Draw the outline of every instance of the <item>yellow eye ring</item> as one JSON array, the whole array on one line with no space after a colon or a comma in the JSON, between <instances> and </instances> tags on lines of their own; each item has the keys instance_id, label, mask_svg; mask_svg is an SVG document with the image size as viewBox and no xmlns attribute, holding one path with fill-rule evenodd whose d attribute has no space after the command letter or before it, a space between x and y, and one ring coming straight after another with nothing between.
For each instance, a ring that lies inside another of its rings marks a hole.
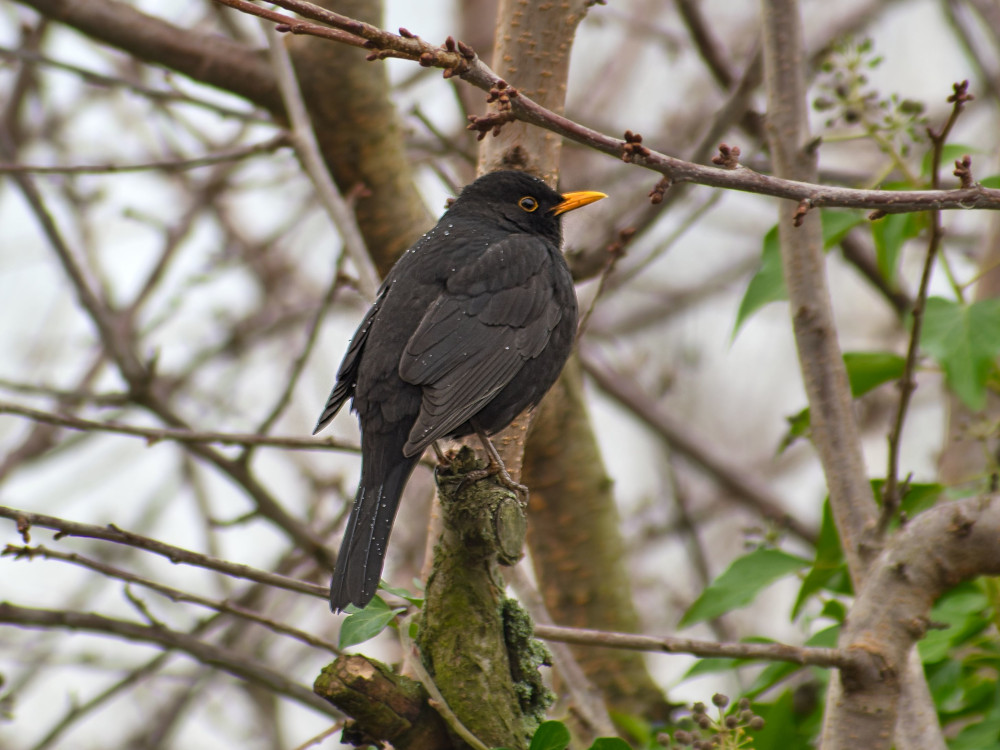
<instances>
[{"instance_id":1,"label":"yellow eye ring","mask_svg":"<svg viewBox=\"0 0 1000 750\"><path fill-rule=\"evenodd\" d=\"M528 212L533 212L538 209L539 204L537 200L530 196L526 196L521 198L518 202L519 207Z\"/></svg>"}]
</instances>

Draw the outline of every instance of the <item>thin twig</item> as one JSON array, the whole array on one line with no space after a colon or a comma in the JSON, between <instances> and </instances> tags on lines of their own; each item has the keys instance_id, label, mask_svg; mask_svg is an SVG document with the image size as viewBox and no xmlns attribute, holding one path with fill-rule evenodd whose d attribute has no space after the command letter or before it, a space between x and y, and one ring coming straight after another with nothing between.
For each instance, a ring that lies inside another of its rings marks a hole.
<instances>
[{"instance_id":1,"label":"thin twig","mask_svg":"<svg viewBox=\"0 0 1000 750\"><path fill-rule=\"evenodd\" d=\"M332 279L322 300L318 306L309 325L305 343L285 379L285 387L268 414L255 431L259 435L267 434L290 402L294 389L318 340L322 322L338 290L343 286L340 282L343 261L346 255L340 254ZM242 460L248 460L251 452L248 445Z\"/></svg>"},{"instance_id":2,"label":"thin twig","mask_svg":"<svg viewBox=\"0 0 1000 750\"><path fill-rule=\"evenodd\" d=\"M694 462L730 492L735 500L741 502L759 515L788 530L811 545L816 545L817 532L804 524L782 508L782 503L770 490L764 481L746 469L732 466L707 442L692 433L691 425L678 422L658 404L646 395L626 376L611 371L593 357L588 348L584 348L579 355L585 372L597 383L598 387L632 412L666 441L674 451Z\"/></svg>"},{"instance_id":3,"label":"thin twig","mask_svg":"<svg viewBox=\"0 0 1000 750\"><path fill-rule=\"evenodd\" d=\"M912 395L916 388L915 375L920 346L920 339L932 272L942 239L943 231L940 211L931 211L931 229L920 284L912 312L912 325L903 373L898 382L899 398L892 426L888 436L888 451L886 479L882 495L882 506L875 532L875 543L881 543L900 505L899 459L903 428ZM968 92L968 80L954 85L954 91L948 101L952 103L952 109L946 122L940 131L926 129L932 145L931 185L934 190L940 186L940 164L944 147L954 125L967 103L972 97Z\"/></svg>"},{"instance_id":4,"label":"thin twig","mask_svg":"<svg viewBox=\"0 0 1000 750\"><path fill-rule=\"evenodd\" d=\"M270 139L258 143L186 159L170 159L131 164L47 166L22 164L0 164L0 174L31 174L54 175L92 174L120 174L154 170L168 172L187 170L222 163L238 161L257 155L271 153L291 144L287 133L280 133Z\"/></svg>"},{"instance_id":5,"label":"thin twig","mask_svg":"<svg viewBox=\"0 0 1000 750\"><path fill-rule=\"evenodd\" d=\"M839 649L811 647L799 647L776 643L722 643L666 636L654 636L554 626L535 625L535 634L538 638L575 644L644 651L689 654L705 658L712 657L791 662L796 664L838 668L847 668L855 665L856 661L853 655Z\"/></svg>"},{"instance_id":6,"label":"thin twig","mask_svg":"<svg viewBox=\"0 0 1000 750\"><path fill-rule=\"evenodd\" d=\"M344 444L332 439L302 438L260 435L256 434L196 431L183 428L146 428L114 422L102 422L42 411L0 400L0 414L16 415L38 422L86 432L104 432L143 438L151 445L161 441L184 443L273 447L294 450L334 450L355 453L360 452L360 446Z\"/></svg>"},{"instance_id":7,"label":"thin twig","mask_svg":"<svg viewBox=\"0 0 1000 750\"><path fill-rule=\"evenodd\" d=\"M214 112L224 117L273 126L275 120L259 112L236 110L173 90L158 89L133 81L104 74L54 59L33 51L0 47L0 58L17 59L26 62L68 72L79 77L85 83L106 88L121 88L157 102L186 104Z\"/></svg>"},{"instance_id":8,"label":"thin twig","mask_svg":"<svg viewBox=\"0 0 1000 750\"><path fill-rule=\"evenodd\" d=\"M65 553L40 545L32 547L26 546L7 545L0 557L10 557L16 560L40 558L67 562L92 570L105 576L148 588L176 602L186 602L245 619L282 634L287 635L313 647L323 649L338 656L342 652L336 645L305 632L264 616L250 609L231 603L227 600L218 601L185 592L76 553ZM152 624L156 624L149 615Z\"/></svg>"},{"instance_id":9,"label":"thin twig","mask_svg":"<svg viewBox=\"0 0 1000 750\"><path fill-rule=\"evenodd\" d=\"M300 90L288 51L279 35L265 26L275 74L292 127L293 143L300 160L316 189L319 198L331 221L335 226L356 269L358 288L369 302L374 300L378 286L378 276L352 209L337 188L324 161L316 139L311 120Z\"/></svg>"},{"instance_id":10,"label":"thin twig","mask_svg":"<svg viewBox=\"0 0 1000 750\"><path fill-rule=\"evenodd\" d=\"M345 722L342 720L335 723L327 729L308 739L292 750L307 750L313 746L321 744L323 741L342 729L343 729Z\"/></svg>"},{"instance_id":11,"label":"thin twig","mask_svg":"<svg viewBox=\"0 0 1000 750\"><path fill-rule=\"evenodd\" d=\"M23 627L53 628L63 630L80 630L139 642L152 643L167 649L175 649L185 653L206 665L226 672L250 683L262 686L272 693L284 696L326 715L339 717L339 713L334 707L305 687L290 680L284 675L242 654L206 643L186 633L107 617L90 613L27 608L0 601L0 623Z\"/></svg>"},{"instance_id":12,"label":"thin twig","mask_svg":"<svg viewBox=\"0 0 1000 750\"><path fill-rule=\"evenodd\" d=\"M120 529L114 525L100 526L75 522L56 517L0 506L0 517L15 521L18 531L26 544L30 542L30 528L36 526L57 530L57 539L65 536L98 539L139 549L164 557L176 564L185 564L217 571L233 577L253 581L277 588L326 599L329 592L327 587L256 569L246 565L228 562Z\"/></svg>"},{"instance_id":13,"label":"thin twig","mask_svg":"<svg viewBox=\"0 0 1000 750\"><path fill-rule=\"evenodd\" d=\"M947 190L891 191L857 189L827 186L761 174L741 165L734 168L711 167L685 161L646 148L628 158L630 162L666 176L672 184L687 182L775 197L807 204L812 208L832 207L877 210L883 213L901 213L931 210L981 209L1000 210L1000 189L990 189L977 185ZM503 81L466 46L460 44L455 48L434 46L416 37L396 35L371 25L318 7L302 0L276 0L274 4L295 11L306 17L336 26L334 30L302 22L256 6L246 0L215 0L221 3L274 20L291 33L319 34L347 43L375 50L370 56L373 60L391 57L419 61L421 65L438 67L485 91L495 88ZM540 127L597 151L619 158L625 154L626 140L610 137L548 110L523 94L510 97L510 113L514 118ZM474 128L492 126L487 119L470 124ZM346 32L346 38L328 33L337 29Z\"/></svg>"}]
</instances>

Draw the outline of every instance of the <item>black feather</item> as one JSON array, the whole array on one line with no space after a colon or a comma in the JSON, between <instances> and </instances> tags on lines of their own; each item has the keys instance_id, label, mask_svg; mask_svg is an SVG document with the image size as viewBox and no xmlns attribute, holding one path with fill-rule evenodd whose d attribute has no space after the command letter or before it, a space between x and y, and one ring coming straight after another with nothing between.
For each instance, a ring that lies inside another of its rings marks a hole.
<instances>
[{"instance_id":1,"label":"black feather","mask_svg":"<svg viewBox=\"0 0 1000 750\"><path fill-rule=\"evenodd\" d=\"M404 254L390 272L352 340L337 374L337 381L315 430L323 429L349 396L360 421L362 436L362 476L333 577L330 606L337 612L351 603L363 608L374 596L382 570L387 542L403 488L424 449L437 439L472 434L471 419L490 435L504 428L522 411L537 404L558 376L570 352L577 322L577 306L571 276L559 249L561 235L559 215L552 210L565 199L541 181L520 172L503 171L486 175L465 188L437 225ZM523 197L535 200L534 210L526 210Z\"/></svg>"}]
</instances>

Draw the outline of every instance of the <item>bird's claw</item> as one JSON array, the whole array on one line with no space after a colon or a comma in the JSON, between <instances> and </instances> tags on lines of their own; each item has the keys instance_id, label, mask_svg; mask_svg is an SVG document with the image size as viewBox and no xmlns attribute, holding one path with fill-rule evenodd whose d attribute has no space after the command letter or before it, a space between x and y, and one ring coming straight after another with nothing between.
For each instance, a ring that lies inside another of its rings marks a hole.
<instances>
[{"instance_id":1,"label":"bird's claw","mask_svg":"<svg viewBox=\"0 0 1000 750\"><path fill-rule=\"evenodd\" d=\"M478 481L494 476L500 484L515 494L522 507L527 507L529 492L528 487L513 480L502 463L491 462L489 466L466 473L459 484L457 491L461 492Z\"/></svg>"}]
</instances>

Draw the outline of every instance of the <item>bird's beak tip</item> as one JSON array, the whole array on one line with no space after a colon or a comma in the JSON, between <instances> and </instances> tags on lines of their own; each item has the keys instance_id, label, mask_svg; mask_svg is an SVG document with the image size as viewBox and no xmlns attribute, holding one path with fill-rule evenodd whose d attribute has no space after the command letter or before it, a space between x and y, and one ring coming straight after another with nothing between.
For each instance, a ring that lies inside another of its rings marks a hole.
<instances>
[{"instance_id":1,"label":"bird's beak tip","mask_svg":"<svg viewBox=\"0 0 1000 750\"><path fill-rule=\"evenodd\" d=\"M595 191L578 191L566 193L562 195L563 201L555 206L552 210L553 214L557 216L566 212L579 208L607 197L607 195L603 193Z\"/></svg>"}]
</instances>

